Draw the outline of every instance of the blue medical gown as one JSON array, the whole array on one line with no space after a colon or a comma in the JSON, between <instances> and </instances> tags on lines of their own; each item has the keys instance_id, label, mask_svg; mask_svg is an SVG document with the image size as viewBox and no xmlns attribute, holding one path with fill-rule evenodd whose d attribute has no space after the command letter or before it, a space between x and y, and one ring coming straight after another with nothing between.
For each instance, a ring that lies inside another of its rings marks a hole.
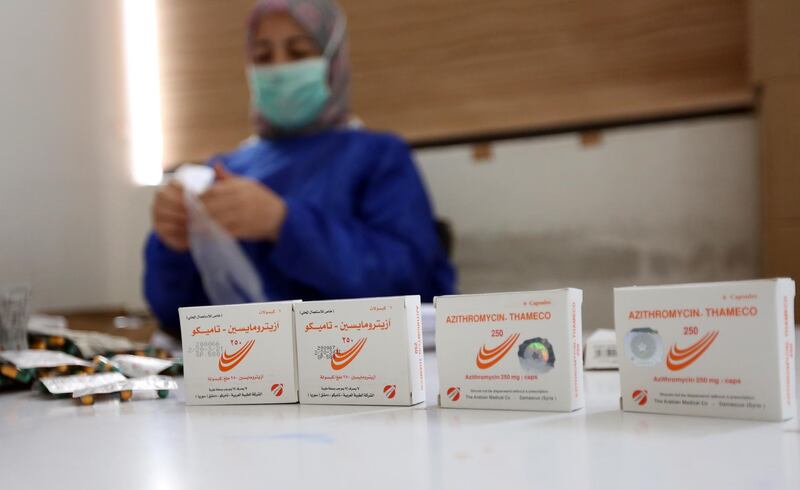
<instances>
[{"instance_id":1,"label":"blue medical gown","mask_svg":"<svg viewBox=\"0 0 800 490\"><path fill-rule=\"evenodd\" d=\"M455 275L436 233L430 202L406 144L395 136L359 130L329 130L316 134L255 142L211 161L221 162L233 173L260 181L284 198L287 204L287 215L277 242L241 241L241 245L258 271L265 292L270 300L301 299L306 300L419 294L429 302L433 296L454 293ZM152 232L145 246L144 293L153 311L167 331L179 332L178 307L210 304L190 253L173 252Z\"/></svg>"}]
</instances>

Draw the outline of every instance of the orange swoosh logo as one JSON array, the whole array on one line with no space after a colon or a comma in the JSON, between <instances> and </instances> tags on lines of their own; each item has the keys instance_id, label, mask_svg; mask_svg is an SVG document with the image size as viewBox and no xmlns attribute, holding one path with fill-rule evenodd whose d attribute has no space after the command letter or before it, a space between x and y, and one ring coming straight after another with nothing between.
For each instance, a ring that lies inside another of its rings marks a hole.
<instances>
[{"instance_id":1,"label":"orange swoosh logo","mask_svg":"<svg viewBox=\"0 0 800 490\"><path fill-rule=\"evenodd\" d=\"M234 353L229 355L225 350L221 356L220 356L218 365L220 372L226 372L231 370L239 364L247 355L251 350L255 342L255 338L246 343Z\"/></svg>"},{"instance_id":2,"label":"orange swoosh logo","mask_svg":"<svg viewBox=\"0 0 800 490\"><path fill-rule=\"evenodd\" d=\"M343 352L341 352L337 349L331 358L331 367L337 371L343 369L348 365L356 358L363 348L368 338L365 337L356 342L352 347Z\"/></svg>"},{"instance_id":3,"label":"orange swoosh logo","mask_svg":"<svg viewBox=\"0 0 800 490\"><path fill-rule=\"evenodd\" d=\"M673 371L678 371L684 369L692 364L704 354L713 343L719 335L719 331L713 331L706 334L696 342L684 348L677 347L674 343L668 354L666 362L668 368Z\"/></svg>"},{"instance_id":4,"label":"orange swoosh logo","mask_svg":"<svg viewBox=\"0 0 800 490\"><path fill-rule=\"evenodd\" d=\"M485 346L487 345L482 346L477 355L476 360L477 367L480 369L486 369L490 368L496 364L509 352L520 336L517 332L497 346L490 349Z\"/></svg>"}]
</instances>

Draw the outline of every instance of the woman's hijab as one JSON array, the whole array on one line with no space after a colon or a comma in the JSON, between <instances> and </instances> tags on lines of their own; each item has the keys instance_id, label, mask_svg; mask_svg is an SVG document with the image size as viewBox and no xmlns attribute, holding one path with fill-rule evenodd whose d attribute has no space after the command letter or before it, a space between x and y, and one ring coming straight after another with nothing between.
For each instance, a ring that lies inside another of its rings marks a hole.
<instances>
[{"instance_id":1,"label":"woman's hijab","mask_svg":"<svg viewBox=\"0 0 800 490\"><path fill-rule=\"evenodd\" d=\"M334 0L261 0L254 6L247 23L247 31L246 48L249 56L252 51L262 17L274 13L287 13L295 19L317 43L328 61L329 70L328 77L330 95L325 105L313 122L291 133L307 133L347 125L350 117L350 68L347 50L346 35L346 19L343 12ZM277 129L256 110L253 115L257 133L263 138L271 138L287 132Z\"/></svg>"}]
</instances>

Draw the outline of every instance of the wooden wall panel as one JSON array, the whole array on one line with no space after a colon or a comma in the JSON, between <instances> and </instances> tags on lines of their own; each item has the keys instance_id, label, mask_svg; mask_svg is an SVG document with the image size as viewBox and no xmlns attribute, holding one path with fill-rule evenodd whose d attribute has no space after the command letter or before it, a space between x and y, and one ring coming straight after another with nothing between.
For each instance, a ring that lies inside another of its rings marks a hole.
<instances>
[{"instance_id":1,"label":"wooden wall panel","mask_svg":"<svg viewBox=\"0 0 800 490\"><path fill-rule=\"evenodd\" d=\"M788 276L800 281L800 180L800 77L792 77L766 82L760 107L763 222L762 253L763 272L765 276Z\"/></svg>"},{"instance_id":2,"label":"wooden wall panel","mask_svg":"<svg viewBox=\"0 0 800 490\"><path fill-rule=\"evenodd\" d=\"M245 77L244 52L244 17L254 2L247 0L160 0L158 4L161 78L165 151L165 165L172 166L187 161L203 161L214 154L234 147L250 134L247 85Z\"/></svg>"},{"instance_id":3,"label":"wooden wall panel","mask_svg":"<svg viewBox=\"0 0 800 490\"><path fill-rule=\"evenodd\" d=\"M740 106L751 102L747 65L745 0L619 0L612 2L582 0L340 0L350 19L355 112L372 128L396 131L413 142L469 137L501 132L545 129L558 126L660 116ZM251 0L161 0L160 7L167 163L203 158L210 153L231 147L249 134L246 88L242 63L242 24Z\"/></svg>"},{"instance_id":4,"label":"wooden wall panel","mask_svg":"<svg viewBox=\"0 0 800 490\"><path fill-rule=\"evenodd\" d=\"M754 81L763 83L768 80L784 76L800 76L800 14L800 0L750 0L750 44L752 77Z\"/></svg>"},{"instance_id":5,"label":"wooden wall panel","mask_svg":"<svg viewBox=\"0 0 800 490\"><path fill-rule=\"evenodd\" d=\"M751 43L751 78L759 85L760 99L758 104L760 128L762 211L762 272L766 277L789 276L800 282L800 191L800 91L800 3L796 0L751 0L749 4ZM796 300L796 310L800 305L800 301Z\"/></svg>"}]
</instances>

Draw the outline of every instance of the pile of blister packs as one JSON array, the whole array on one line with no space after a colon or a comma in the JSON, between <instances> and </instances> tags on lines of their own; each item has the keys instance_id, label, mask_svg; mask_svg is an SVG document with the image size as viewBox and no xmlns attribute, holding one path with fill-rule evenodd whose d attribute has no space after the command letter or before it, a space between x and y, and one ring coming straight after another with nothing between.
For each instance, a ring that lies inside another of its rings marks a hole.
<instances>
[{"instance_id":1,"label":"pile of blister packs","mask_svg":"<svg viewBox=\"0 0 800 490\"><path fill-rule=\"evenodd\" d=\"M183 373L182 359L171 358L168 352L153 348L124 352L109 352L104 355L96 355L90 360L84 357L77 345L68 338L61 336L30 334L28 339L31 349L0 351L0 392L15 390L33 389L53 398L72 398L85 405L90 405L100 398L116 397L123 401L132 400L135 393L163 398L178 387L174 377Z\"/></svg>"}]
</instances>

